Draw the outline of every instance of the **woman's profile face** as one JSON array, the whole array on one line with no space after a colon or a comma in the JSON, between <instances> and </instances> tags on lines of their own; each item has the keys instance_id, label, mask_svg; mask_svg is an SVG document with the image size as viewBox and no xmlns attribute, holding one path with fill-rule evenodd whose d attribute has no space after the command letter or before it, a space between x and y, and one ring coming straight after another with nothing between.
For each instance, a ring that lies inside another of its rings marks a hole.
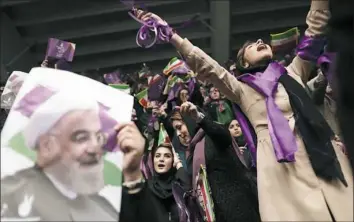
<instances>
[{"instance_id":1,"label":"woman's profile face","mask_svg":"<svg viewBox=\"0 0 354 222\"><path fill-rule=\"evenodd\" d=\"M261 39L260 39L255 42L249 45L245 48L244 55L244 61L245 63L243 64L245 68L248 68L250 66L255 66L260 63L264 61L266 61L272 59L273 55L271 47L263 42Z\"/></svg>"},{"instance_id":2,"label":"woman's profile face","mask_svg":"<svg viewBox=\"0 0 354 222\"><path fill-rule=\"evenodd\" d=\"M154 169L158 174L162 174L167 172L171 169L173 162L173 155L170 149L169 149L165 147L161 147L156 150L156 151L153 158L154 165Z\"/></svg>"},{"instance_id":3,"label":"woman's profile face","mask_svg":"<svg viewBox=\"0 0 354 222\"><path fill-rule=\"evenodd\" d=\"M172 123L172 125L175 131L176 131L176 135L177 135L181 144L186 146L190 144L191 138L190 134L186 125L183 121L179 120L174 120Z\"/></svg>"}]
</instances>

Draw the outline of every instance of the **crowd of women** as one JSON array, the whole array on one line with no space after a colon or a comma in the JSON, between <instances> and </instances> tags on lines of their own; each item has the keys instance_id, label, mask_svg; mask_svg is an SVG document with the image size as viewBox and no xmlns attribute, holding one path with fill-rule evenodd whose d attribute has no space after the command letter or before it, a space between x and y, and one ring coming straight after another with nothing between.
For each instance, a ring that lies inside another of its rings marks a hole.
<instances>
[{"instance_id":1,"label":"crowd of women","mask_svg":"<svg viewBox=\"0 0 354 222\"><path fill-rule=\"evenodd\" d=\"M160 75L154 73L145 66L139 73L139 80L133 81L118 73L106 74L105 78L107 85L128 84L135 99L132 119L146 140L144 149L132 148L131 165L124 174L121 221L304 221L353 221L353 176L336 118L336 80L330 67L334 53L326 49L326 27L330 14L327 1L313 0L306 20L308 27L293 56L285 65L275 61L271 47L261 40L246 42L238 52L236 61L227 66L220 65L201 49L177 34L159 15L133 8L131 15L143 25L139 32L156 30L155 41L173 44L182 58L173 58ZM138 35L138 42L142 47L147 40Z\"/></svg>"}]
</instances>

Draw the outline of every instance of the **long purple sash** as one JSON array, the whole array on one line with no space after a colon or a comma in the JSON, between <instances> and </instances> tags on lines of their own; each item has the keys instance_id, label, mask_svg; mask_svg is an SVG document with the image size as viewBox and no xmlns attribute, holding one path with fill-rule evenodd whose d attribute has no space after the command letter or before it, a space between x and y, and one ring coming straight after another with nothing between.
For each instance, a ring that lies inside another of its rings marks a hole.
<instances>
[{"instance_id":1,"label":"long purple sash","mask_svg":"<svg viewBox=\"0 0 354 222\"><path fill-rule=\"evenodd\" d=\"M289 125L288 120L284 116L282 112L276 104L274 97L277 91L278 87L278 81L281 76L287 72L285 68L279 64L275 62L270 63L266 70L262 73L257 73L256 75L246 74L242 75L239 79L243 82L247 84L258 92L266 98L266 105L268 117L268 127L270 134L271 139L274 149L276 157L278 162L295 162L295 155L294 155L297 150L297 146L295 137Z\"/></svg>"}]
</instances>

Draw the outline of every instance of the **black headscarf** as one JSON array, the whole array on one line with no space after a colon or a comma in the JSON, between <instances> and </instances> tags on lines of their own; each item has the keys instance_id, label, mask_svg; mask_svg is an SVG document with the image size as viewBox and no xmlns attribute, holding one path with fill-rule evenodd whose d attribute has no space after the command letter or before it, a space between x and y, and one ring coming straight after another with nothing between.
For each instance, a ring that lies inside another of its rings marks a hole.
<instances>
[{"instance_id":1,"label":"black headscarf","mask_svg":"<svg viewBox=\"0 0 354 222\"><path fill-rule=\"evenodd\" d=\"M175 179L176 169L173 165L172 165L168 172L162 174L158 174L154 168L154 174L151 180L148 181L148 185L150 190L158 197L161 199L167 199L173 197L172 188L172 184ZM155 152L161 147L157 147L157 148L152 150L152 161L154 160ZM173 156L172 148L171 152Z\"/></svg>"},{"instance_id":2,"label":"black headscarf","mask_svg":"<svg viewBox=\"0 0 354 222\"><path fill-rule=\"evenodd\" d=\"M182 116L182 120L185 124L187 128L191 138L191 141L196 134L199 129L199 128L195 120L188 116ZM175 131L175 134L172 141L173 147L176 149L174 150L179 150L179 151L183 150L185 151L187 147L181 144L178 137Z\"/></svg>"}]
</instances>

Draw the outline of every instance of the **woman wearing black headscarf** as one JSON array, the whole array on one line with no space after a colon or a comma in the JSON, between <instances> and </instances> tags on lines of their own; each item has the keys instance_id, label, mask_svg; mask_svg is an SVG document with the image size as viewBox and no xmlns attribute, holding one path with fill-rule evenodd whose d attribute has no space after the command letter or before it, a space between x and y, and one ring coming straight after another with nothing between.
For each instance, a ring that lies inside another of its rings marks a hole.
<instances>
[{"instance_id":1,"label":"woman wearing black headscarf","mask_svg":"<svg viewBox=\"0 0 354 222\"><path fill-rule=\"evenodd\" d=\"M150 180L148 180L148 188L152 193L153 198L155 198L158 205L157 207L162 213L164 215L165 221L172 221L177 222L179 221L178 210L177 205L172 192L172 186L175 182L179 184L185 191L189 191L191 189L188 177L178 157L178 155L174 155L171 145L167 144L162 144L152 151L152 155L154 170L154 174Z\"/></svg>"},{"instance_id":2,"label":"woman wearing black headscarf","mask_svg":"<svg viewBox=\"0 0 354 222\"><path fill-rule=\"evenodd\" d=\"M235 119L230 122L226 124L229 130L230 134L234 139L239 149L240 153L244 159L247 167L251 169L255 169L256 168L252 168L252 157L246 141L243 135L242 130L238 121L238 120Z\"/></svg>"},{"instance_id":3,"label":"woman wearing black headscarf","mask_svg":"<svg viewBox=\"0 0 354 222\"><path fill-rule=\"evenodd\" d=\"M251 175L237 156L232 145L232 139L228 130L222 125L214 122L197 111L197 107L189 102L185 102L180 108L181 112L187 115L181 115L180 112L175 111L171 117L172 124L177 136L174 145L176 152L184 150L186 154L188 174L192 175L192 180L194 180L200 167L199 160L204 159L205 163L208 180L211 190L211 194L214 204L214 210L216 221L230 222L239 221L260 221L258 209L258 201L256 184Z\"/></svg>"}]
</instances>

